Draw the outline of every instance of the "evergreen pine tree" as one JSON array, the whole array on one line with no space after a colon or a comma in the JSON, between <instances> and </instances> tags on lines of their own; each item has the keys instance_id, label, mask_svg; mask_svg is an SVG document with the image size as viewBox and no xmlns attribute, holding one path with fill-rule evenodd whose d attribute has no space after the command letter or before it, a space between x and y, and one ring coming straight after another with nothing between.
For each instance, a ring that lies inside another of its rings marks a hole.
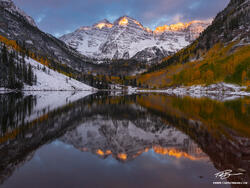
<instances>
[{"instance_id":1,"label":"evergreen pine tree","mask_svg":"<svg viewBox=\"0 0 250 188\"><path fill-rule=\"evenodd\" d=\"M32 85L33 77L32 68L30 64L28 66L28 72L27 79L28 77L27 83L30 85Z\"/></svg>"}]
</instances>

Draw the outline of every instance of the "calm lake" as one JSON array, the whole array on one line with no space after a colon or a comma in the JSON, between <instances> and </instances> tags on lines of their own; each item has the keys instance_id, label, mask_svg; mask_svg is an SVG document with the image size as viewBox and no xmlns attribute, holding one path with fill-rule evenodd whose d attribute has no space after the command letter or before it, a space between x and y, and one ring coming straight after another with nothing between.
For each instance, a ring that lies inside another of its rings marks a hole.
<instances>
[{"instance_id":1,"label":"calm lake","mask_svg":"<svg viewBox=\"0 0 250 188\"><path fill-rule=\"evenodd\" d=\"M176 97L163 94L138 94L128 95L124 94L116 95L109 93L38 92L21 94L0 94L0 186L6 188L46 188L63 187L78 188L82 187L91 188L104 188L143 187L147 188L186 187L190 188L201 187L216 187L213 182L227 183L232 182L250 182L250 98L240 98L228 101L218 101L206 98ZM232 170L231 176L223 180L214 174L226 170ZM217 187L237 187L237 185L222 184Z\"/></svg>"}]
</instances>

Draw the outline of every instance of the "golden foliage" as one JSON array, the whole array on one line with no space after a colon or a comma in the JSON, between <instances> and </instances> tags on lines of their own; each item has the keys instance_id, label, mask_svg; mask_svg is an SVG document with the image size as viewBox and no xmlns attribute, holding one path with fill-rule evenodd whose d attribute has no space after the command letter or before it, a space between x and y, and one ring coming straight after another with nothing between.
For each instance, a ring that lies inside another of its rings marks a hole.
<instances>
[{"instance_id":1,"label":"golden foliage","mask_svg":"<svg viewBox=\"0 0 250 188\"><path fill-rule=\"evenodd\" d=\"M187 86L201 84L201 85L215 83L223 81L249 86L250 79L249 77L250 65L250 61L247 66L245 61L249 61L250 57L250 45L244 46L239 47L235 49L237 42L233 42L226 46L220 43L215 45L199 60L190 62L183 64L181 59L186 57L181 57L179 63L165 67L165 68L152 72L142 75L138 75L137 80L143 85L147 85L151 88L165 88L170 86L187 85ZM183 49L176 54L181 54ZM240 83L236 80L239 76ZM238 76L237 71L241 74ZM165 59L168 60L169 56ZM240 68L239 65L241 70L236 70ZM231 77L234 78L227 79Z\"/></svg>"}]
</instances>

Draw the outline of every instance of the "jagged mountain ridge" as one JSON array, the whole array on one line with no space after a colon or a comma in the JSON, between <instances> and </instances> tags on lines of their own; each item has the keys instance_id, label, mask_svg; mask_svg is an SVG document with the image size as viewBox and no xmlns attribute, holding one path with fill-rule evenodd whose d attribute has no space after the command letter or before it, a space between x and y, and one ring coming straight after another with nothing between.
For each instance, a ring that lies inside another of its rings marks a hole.
<instances>
[{"instance_id":1,"label":"jagged mountain ridge","mask_svg":"<svg viewBox=\"0 0 250 188\"><path fill-rule=\"evenodd\" d=\"M208 47L210 47L219 42L225 43L225 44L232 41L240 40L244 44L249 44L250 40L249 35L250 37L250 0L231 0L227 7L217 15L212 23L202 34L199 38L198 40L200 44L200 46L204 45L204 47L207 42Z\"/></svg>"},{"instance_id":2,"label":"jagged mountain ridge","mask_svg":"<svg viewBox=\"0 0 250 188\"><path fill-rule=\"evenodd\" d=\"M138 21L128 16L123 16L116 20L113 24L105 19L91 26L85 26L78 29L74 32L69 34L63 35L60 39L73 48L82 54L90 58L100 60L109 59L133 59L141 61L149 61L155 59L160 59L171 54L172 54L186 46L191 42L198 37L201 32L211 23L211 20L203 21L194 21L189 24L182 24L187 27L174 30L169 30L153 31L145 27Z\"/></svg>"}]
</instances>

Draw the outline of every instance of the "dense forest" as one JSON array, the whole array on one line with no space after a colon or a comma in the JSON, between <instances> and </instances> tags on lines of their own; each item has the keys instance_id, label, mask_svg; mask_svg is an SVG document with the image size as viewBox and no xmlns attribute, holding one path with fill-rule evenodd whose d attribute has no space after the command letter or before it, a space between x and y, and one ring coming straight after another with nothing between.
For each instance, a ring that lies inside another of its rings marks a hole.
<instances>
[{"instance_id":1,"label":"dense forest","mask_svg":"<svg viewBox=\"0 0 250 188\"><path fill-rule=\"evenodd\" d=\"M24 84L31 85L35 84L37 79L36 76L33 71L31 65L26 63L25 59L26 55L25 53L19 52L19 53L14 50L11 50L7 48L5 44L1 43L0 44L0 87L2 87L12 89L22 89L24 85Z\"/></svg>"}]
</instances>

